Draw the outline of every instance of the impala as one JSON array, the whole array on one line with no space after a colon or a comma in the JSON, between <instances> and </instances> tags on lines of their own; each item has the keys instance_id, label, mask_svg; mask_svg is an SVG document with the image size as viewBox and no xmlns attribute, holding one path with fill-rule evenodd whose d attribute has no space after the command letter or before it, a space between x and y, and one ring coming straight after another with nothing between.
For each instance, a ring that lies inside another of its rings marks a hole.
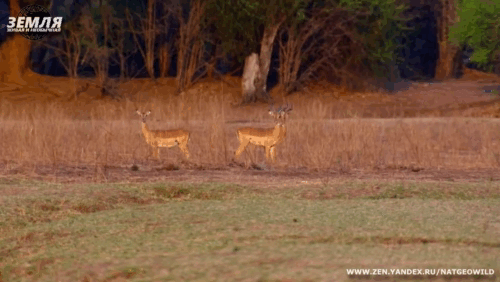
<instances>
[{"instance_id":1,"label":"impala","mask_svg":"<svg viewBox=\"0 0 500 282\"><path fill-rule=\"evenodd\" d=\"M186 158L189 158L188 142L191 134L187 131L182 129L166 130L150 130L146 123L146 117L152 112L148 111L147 113L142 113L137 109L137 113L142 119L142 131L144 138L149 145L153 147L153 155L159 159L159 147L165 147L169 148L171 147L178 146L183 153L185 154Z\"/></svg>"},{"instance_id":2,"label":"impala","mask_svg":"<svg viewBox=\"0 0 500 282\"><path fill-rule=\"evenodd\" d=\"M277 109L271 106L269 113L275 120L276 126L273 128L264 129L248 127L240 128L237 130L237 134L240 144L235 153L235 157L238 158L248 145L251 144L264 147L266 152L266 158L268 161L270 157L273 162L275 161L276 151L275 146L283 142L283 141L286 136L286 124L285 124L288 113L293 109L292 106L287 104Z\"/></svg>"}]
</instances>

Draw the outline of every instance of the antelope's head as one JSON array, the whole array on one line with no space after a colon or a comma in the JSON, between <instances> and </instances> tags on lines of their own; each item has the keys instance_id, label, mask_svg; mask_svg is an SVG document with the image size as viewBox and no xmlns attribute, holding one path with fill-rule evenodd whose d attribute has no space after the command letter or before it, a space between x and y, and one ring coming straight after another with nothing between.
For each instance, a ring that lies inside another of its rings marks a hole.
<instances>
[{"instance_id":1,"label":"antelope's head","mask_svg":"<svg viewBox=\"0 0 500 282\"><path fill-rule=\"evenodd\" d=\"M148 113L142 113L138 110L136 110L136 112L140 117L141 115L142 122L145 123L146 123L146 120L147 116L152 112L150 111L146 112Z\"/></svg>"},{"instance_id":2,"label":"antelope's head","mask_svg":"<svg viewBox=\"0 0 500 282\"><path fill-rule=\"evenodd\" d=\"M287 104L284 105L276 109L272 104L269 110L269 114L274 118L276 123L279 125L284 125L289 112L293 110L293 106L292 105L287 103Z\"/></svg>"}]
</instances>

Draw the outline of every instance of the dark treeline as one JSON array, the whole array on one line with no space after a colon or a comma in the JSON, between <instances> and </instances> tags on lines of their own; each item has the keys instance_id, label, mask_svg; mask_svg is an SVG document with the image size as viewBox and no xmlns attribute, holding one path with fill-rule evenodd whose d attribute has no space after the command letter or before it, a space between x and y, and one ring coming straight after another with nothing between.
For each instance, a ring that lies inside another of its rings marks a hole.
<instances>
[{"instance_id":1,"label":"dark treeline","mask_svg":"<svg viewBox=\"0 0 500 282\"><path fill-rule=\"evenodd\" d=\"M354 89L384 85L404 79L415 80L436 78L440 80L460 76L463 65L500 74L500 0L326 0L322 1L300 0L195 0L188 1L130 0L43 0L37 1L11 0L9 5L1 6L0 25L5 22L8 15L16 16L20 8L30 4L46 6L52 16L63 16L63 31L32 42L11 33L6 35L4 27L0 34L3 66L0 70L4 81L22 81L23 67L45 75L77 77L95 77L98 85L104 89L110 88L110 82L139 77L175 77L179 93L189 87L202 77L229 74L243 76L242 89L244 102L269 99L267 89L278 84L287 94L297 90L308 82L323 79Z\"/></svg>"}]
</instances>

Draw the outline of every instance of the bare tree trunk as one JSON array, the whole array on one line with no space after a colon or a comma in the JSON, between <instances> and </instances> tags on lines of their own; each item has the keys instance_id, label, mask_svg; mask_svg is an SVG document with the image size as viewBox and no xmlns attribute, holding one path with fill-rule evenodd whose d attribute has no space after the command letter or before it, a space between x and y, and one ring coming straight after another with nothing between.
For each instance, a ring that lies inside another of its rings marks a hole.
<instances>
[{"instance_id":1,"label":"bare tree trunk","mask_svg":"<svg viewBox=\"0 0 500 282\"><path fill-rule=\"evenodd\" d=\"M496 51L494 55L494 73L500 76L500 50L498 51Z\"/></svg>"},{"instance_id":2,"label":"bare tree trunk","mask_svg":"<svg viewBox=\"0 0 500 282\"><path fill-rule=\"evenodd\" d=\"M128 9L126 9L126 18L128 22L129 27L135 41L136 45L142 56L145 64L145 68L150 78L155 79L154 65L155 55L154 50L155 52L154 44L156 36L155 14L154 9L155 4L155 0L148 0L148 7L146 19L139 19L140 23L140 31L135 30L134 26L134 20ZM139 33L144 36L144 49L141 45L139 37L136 35Z\"/></svg>"},{"instance_id":3,"label":"bare tree trunk","mask_svg":"<svg viewBox=\"0 0 500 282\"><path fill-rule=\"evenodd\" d=\"M154 8L155 0L148 0L148 9L146 35L145 37L146 41L146 58L145 56L146 64L146 68L151 78L155 80L154 65L155 56L154 53L154 42L156 37L155 12Z\"/></svg>"},{"instance_id":4,"label":"bare tree trunk","mask_svg":"<svg viewBox=\"0 0 500 282\"><path fill-rule=\"evenodd\" d=\"M452 71L452 76L456 78L460 78L463 76L464 72L464 68L465 68L463 60L463 52L462 48L458 48L458 49L453 58L453 62L452 64L453 68Z\"/></svg>"},{"instance_id":5,"label":"bare tree trunk","mask_svg":"<svg viewBox=\"0 0 500 282\"><path fill-rule=\"evenodd\" d=\"M206 3L198 0L199 1L191 1L190 8L189 17L187 21L184 19L182 7L180 5L177 9L177 17L180 23L179 33L179 37L177 41L177 49L178 53L177 62L177 73L176 77L177 85L177 92L181 93L194 84L201 75L195 76L195 75L203 65L202 63L203 57L205 51L203 33L201 28L201 24L205 10Z\"/></svg>"},{"instance_id":6,"label":"bare tree trunk","mask_svg":"<svg viewBox=\"0 0 500 282\"><path fill-rule=\"evenodd\" d=\"M25 85L27 84L23 77L29 68L29 56L31 48L31 41L16 33L11 37L7 39L7 40L0 49L0 81L9 82ZM20 11L19 0L10 0L10 16L17 16Z\"/></svg>"},{"instance_id":7,"label":"bare tree trunk","mask_svg":"<svg viewBox=\"0 0 500 282\"><path fill-rule=\"evenodd\" d=\"M457 69L454 65L454 57L458 51L458 47L450 43L448 39L449 27L455 23L456 19L456 11L455 0L439 0L438 33L439 55L436 67L435 78L439 80L450 78L453 76L454 69Z\"/></svg>"},{"instance_id":8,"label":"bare tree trunk","mask_svg":"<svg viewBox=\"0 0 500 282\"><path fill-rule=\"evenodd\" d=\"M109 76L108 78L109 70L109 59L110 49L106 46L109 41L110 21L111 14L107 7L100 5L100 11L102 19L102 28L103 34L104 46L100 47L96 39L94 46L95 45L96 50L94 50L94 57L96 65L95 71L98 84L101 88L102 94L109 90L108 88ZM97 30L95 30L95 38L97 39Z\"/></svg>"},{"instance_id":9,"label":"bare tree trunk","mask_svg":"<svg viewBox=\"0 0 500 282\"><path fill-rule=\"evenodd\" d=\"M160 76L162 78L167 76L169 67L170 65L170 57L171 55L169 51L170 48L167 47L167 44L165 44L160 47L158 58L159 56Z\"/></svg>"},{"instance_id":10,"label":"bare tree trunk","mask_svg":"<svg viewBox=\"0 0 500 282\"><path fill-rule=\"evenodd\" d=\"M162 10L162 17L159 21L162 23L161 28L162 29L160 37L163 38L159 47L158 53L159 67L160 72L159 76L163 78L168 76L171 61L173 45L171 40L168 39L170 35L171 25L171 5L165 3L161 3Z\"/></svg>"},{"instance_id":11,"label":"bare tree trunk","mask_svg":"<svg viewBox=\"0 0 500 282\"><path fill-rule=\"evenodd\" d=\"M242 85L242 89L243 103L250 103L259 100L267 102L272 100L266 89L267 79L269 72L274 39L280 26L284 22L285 18L283 17L275 24L265 28L261 44L260 56L254 53L250 54L245 60L245 64ZM256 55L258 60L258 69L254 64L254 62ZM253 79L253 88L250 84ZM247 67L247 63L252 64ZM248 72L255 72L253 73L246 73Z\"/></svg>"},{"instance_id":12,"label":"bare tree trunk","mask_svg":"<svg viewBox=\"0 0 500 282\"><path fill-rule=\"evenodd\" d=\"M259 57L257 53L253 53L245 59L243 75L242 80L243 102L245 103L256 102L256 91L255 82L257 78L260 74L259 61Z\"/></svg>"}]
</instances>

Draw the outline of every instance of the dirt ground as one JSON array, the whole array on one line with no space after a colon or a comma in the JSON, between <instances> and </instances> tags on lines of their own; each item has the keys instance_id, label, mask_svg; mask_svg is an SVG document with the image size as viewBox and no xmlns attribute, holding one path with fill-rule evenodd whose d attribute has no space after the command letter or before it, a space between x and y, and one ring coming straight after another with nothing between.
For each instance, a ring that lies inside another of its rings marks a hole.
<instances>
[{"instance_id":1,"label":"dirt ground","mask_svg":"<svg viewBox=\"0 0 500 282\"><path fill-rule=\"evenodd\" d=\"M352 180L363 179L386 180L409 180L426 181L430 180L459 181L500 181L500 170L495 169L477 170L434 170L415 167L381 168L379 170L313 171L307 168L291 169L279 164L271 167L264 164L248 165L233 163L225 167L203 166L185 163L173 165L164 160L160 162L148 160L143 163L127 167L79 166L45 166L18 167L6 163L0 164L0 177L6 181L12 178L25 178L48 181L65 182L136 182L171 181L208 182L229 182L237 184L251 184L259 186L319 184L334 180ZM370 93L349 93L326 83L319 83L305 88L302 92L283 97L275 90L270 91L273 97L297 103L308 97L321 97L336 109L348 109L356 116L365 118L412 117L500 117L500 77L468 69L462 79L439 82L425 82L401 83L393 86L398 91ZM10 102L21 103L26 101L71 100L73 96L66 94L68 80L64 78L50 78L37 75L32 85L23 87L5 84L0 84L0 98ZM124 82L122 94L128 99L144 100L174 91L173 79L158 80L154 83L147 79ZM239 78L225 78L224 81L201 82L188 91L203 92L230 92L236 104L239 96ZM83 104L98 102L96 90L91 87L79 97ZM267 105L244 106L241 111L250 111ZM331 116L336 119L343 116Z\"/></svg>"},{"instance_id":2,"label":"dirt ground","mask_svg":"<svg viewBox=\"0 0 500 282\"><path fill-rule=\"evenodd\" d=\"M387 168L376 170L365 170L361 169L351 170L313 171L306 168L296 169L269 167L262 165L255 165L249 168L241 167L235 163L225 167L215 168L191 167L187 165L175 166L171 164L167 165L154 165L146 164L127 167L95 167L89 166L27 167L10 168L5 165L0 165L0 177L4 181L24 179L62 183L128 183L151 182L182 182L199 183L208 182L231 183L242 185L249 185L257 187L275 187L309 185L325 185L330 182L363 180L384 181L437 181L470 182L500 181L500 170L496 169L465 170L439 169L441 170L416 168L416 167Z\"/></svg>"}]
</instances>

